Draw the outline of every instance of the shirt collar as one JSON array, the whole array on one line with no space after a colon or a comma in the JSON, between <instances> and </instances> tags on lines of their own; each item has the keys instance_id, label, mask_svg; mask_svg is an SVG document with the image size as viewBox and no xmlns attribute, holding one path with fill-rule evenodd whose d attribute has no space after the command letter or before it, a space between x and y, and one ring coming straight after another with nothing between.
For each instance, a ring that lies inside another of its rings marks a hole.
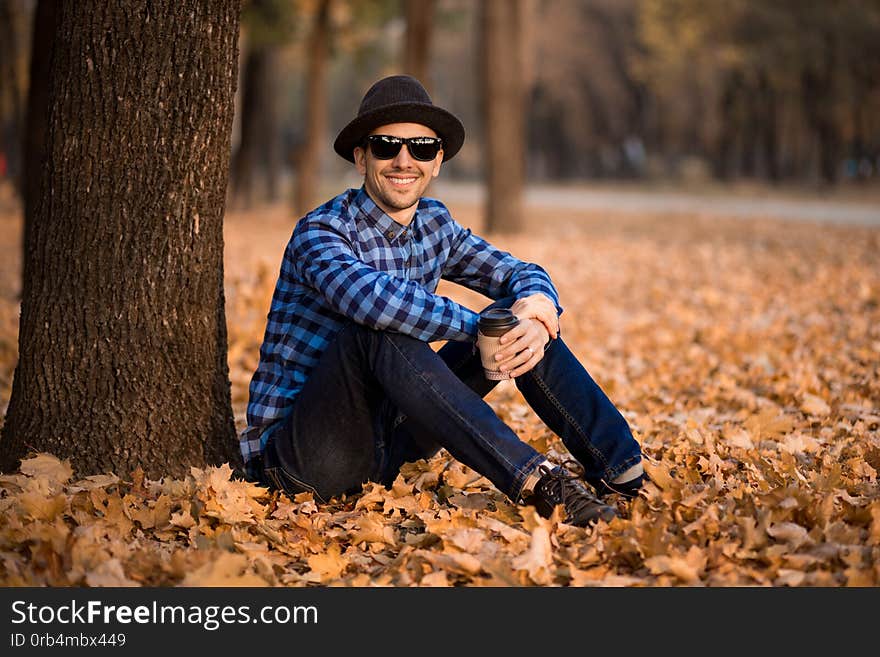
<instances>
[{"instance_id":1,"label":"shirt collar","mask_svg":"<svg viewBox=\"0 0 880 657\"><path fill-rule=\"evenodd\" d=\"M404 226L394 220L375 203L366 191L363 185L355 195L353 204L367 220L371 223L390 241L402 235L407 236L412 234L419 216L418 207L409 226ZM421 199L418 204L421 205Z\"/></svg>"}]
</instances>

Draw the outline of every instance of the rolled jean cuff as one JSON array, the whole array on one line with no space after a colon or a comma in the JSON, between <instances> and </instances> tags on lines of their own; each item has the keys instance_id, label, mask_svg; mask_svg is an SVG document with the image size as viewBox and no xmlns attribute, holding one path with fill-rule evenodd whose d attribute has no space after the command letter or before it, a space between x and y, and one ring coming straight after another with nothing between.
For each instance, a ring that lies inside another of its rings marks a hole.
<instances>
[{"instance_id":1,"label":"rolled jean cuff","mask_svg":"<svg viewBox=\"0 0 880 657\"><path fill-rule=\"evenodd\" d=\"M528 459L525 464L517 469L510 491L508 493L510 499L517 503L522 503L522 490L526 480L546 458L545 454L538 453Z\"/></svg>"},{"instance_id":2,"label":"rolled jean cuff","mask_svg":"<svg viewBox=\"0 0 880 657\"><path fill-rule=\"evenodd\" d=\"M604 479L609 483L618 476L634 465L642 461L641 449L639 452L629 457L619 464L614 467L609 467L604 474Z\"/></svg>"}]
</instances>

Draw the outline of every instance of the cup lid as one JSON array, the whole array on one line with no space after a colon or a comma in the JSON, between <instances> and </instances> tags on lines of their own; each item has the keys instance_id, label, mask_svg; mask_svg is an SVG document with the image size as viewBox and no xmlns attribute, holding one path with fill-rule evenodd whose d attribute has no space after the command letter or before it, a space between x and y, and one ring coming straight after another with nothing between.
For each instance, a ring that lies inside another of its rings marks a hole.
<instances>
[{"instance_id":1,"label":"cup lid","mask_svg":"<svg viewBox=\"0 0 880 657\"><path fill-rule=\"evenodd\" d=\"M487 310L480 314L480 326L488 328L493 327L503 327L512 326L518 323L518 320L511 310L504 308L495 308Z\"/></svg>"}]
</instances>

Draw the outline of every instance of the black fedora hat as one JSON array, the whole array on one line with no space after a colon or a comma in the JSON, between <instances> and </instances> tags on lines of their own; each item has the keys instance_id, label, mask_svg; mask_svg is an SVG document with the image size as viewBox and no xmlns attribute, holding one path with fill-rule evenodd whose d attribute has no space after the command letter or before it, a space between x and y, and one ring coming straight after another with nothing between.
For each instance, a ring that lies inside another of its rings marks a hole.
<instances>
[{"instance_id":1,"label":"black fedora hat","mask_svg":"<svg viewBox=\"0 0 880 657\"><path fill-rule=\"evenodd\" d=\"M406 75L395 75L378 80L366 93L360 105L357 116L340 131L334 143L334 150L347 161L354 162L354 148L362 145L365 137L377 127L392 123L417 123L431 128L443 141L444 161L451 159L460 149L464 141L465 131L459 119L449 112L433 104L428 93L417 79Z\"/></svg>"}]
</instances>

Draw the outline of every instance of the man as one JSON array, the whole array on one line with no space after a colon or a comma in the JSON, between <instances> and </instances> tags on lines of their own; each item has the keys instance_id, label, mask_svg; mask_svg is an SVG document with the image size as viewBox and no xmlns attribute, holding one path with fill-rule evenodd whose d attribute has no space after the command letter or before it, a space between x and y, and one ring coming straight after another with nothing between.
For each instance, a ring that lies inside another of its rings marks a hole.
<instances>
[{"instance_id":1,"label":"man","mask_svg":"<svg viewBox=\"0 0 880 657\"><path fill-rule=\"evenodd\" d=\"M285 251L256 371L250 386L248 425L240 439L248 475L291 495L309 490L320 503L340 494L360 491L363 482L374 481L390 486L404 462L430 457L441 448L485 477L516 502L532 504L546 518L562 503L565 521L580 526L615 517L615 508L602 502L569 469L553 465L506 426L483 399L498 381L486 380L475 345L478 313L434 292L441 277L459 283L497 300L493 306L510 307L520 323L503 336L498 367L509 374L535 412L561 439L583 468L586 480L602 495L614 491L632 497L644 480L640 449L622 416L564 344L559 332L559 295L544 269L500 251L455 222L441 202L421 196L444 162L454 157L464 141L464 129L456 116L434 105L418 80L408 76L393 76L377 81L365 95L356 117L338 134L333 148L363 175L363 187L346 191L299 220ZM446 339L447 343L436 353L428 342Z\"/></svg>"}]
</instances>

